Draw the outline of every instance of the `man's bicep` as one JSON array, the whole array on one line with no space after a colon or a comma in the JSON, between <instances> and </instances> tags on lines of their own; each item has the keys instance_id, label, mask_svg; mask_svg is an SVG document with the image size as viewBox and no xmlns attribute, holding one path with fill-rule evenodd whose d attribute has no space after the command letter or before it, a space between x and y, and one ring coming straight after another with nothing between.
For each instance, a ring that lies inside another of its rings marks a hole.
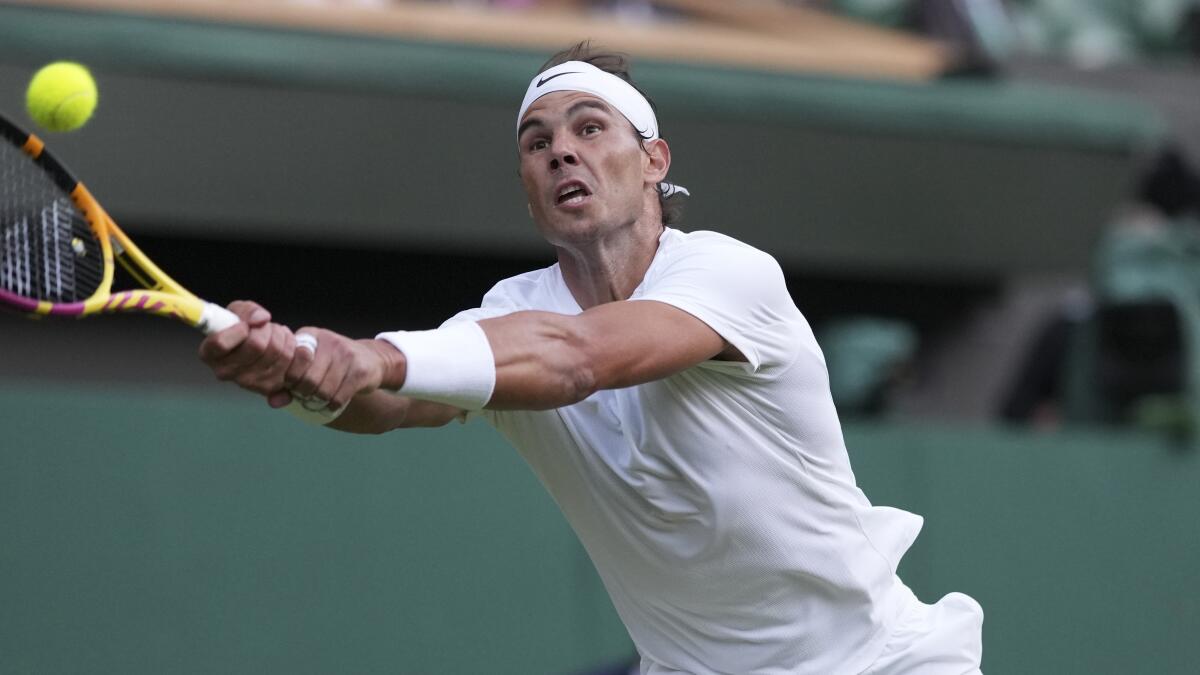
<instances>
[{"instance_id":1,"label":"man's bicep","mask_svg":"<svg viewBox=\"0 0 1200 675\"><path fill-rule=\"evenodd\" d=\"M718 332L694 315L667 303L650 300L606 303L590 309L578 315L589 354L589 360L596 375L598 388L605 389L626 387L664 378L703 362L727 354L730 346Z\"/></svg>"}]
</instances>

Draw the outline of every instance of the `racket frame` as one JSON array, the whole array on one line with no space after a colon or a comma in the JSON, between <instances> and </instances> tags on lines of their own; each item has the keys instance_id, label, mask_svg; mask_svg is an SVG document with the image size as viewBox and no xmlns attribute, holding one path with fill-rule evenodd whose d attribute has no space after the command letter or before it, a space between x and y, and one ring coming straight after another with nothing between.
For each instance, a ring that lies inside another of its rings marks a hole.
<instances>
[{"instance_id":1,"label":"racket frame","mask_svg":"<svg viewBox=\"0 0 1200 675\"><path fill-rule=\"evenodd\" d=\"M237 317L223 308L200 299L180 285L153 262L116 224L84 184L47 150L43 141L35 135L27 133L0 114L0 135L20 148L69 196L88 222L99 243L103 264L101 281L94 294L81 301L58 303L26 297L0 288L0 302L30 314L81 317L103 313L136 312L164 316L185 322L209 334L238 322ZM143 288L112 292L116 262Z\"/></svg>"}]
</instances>

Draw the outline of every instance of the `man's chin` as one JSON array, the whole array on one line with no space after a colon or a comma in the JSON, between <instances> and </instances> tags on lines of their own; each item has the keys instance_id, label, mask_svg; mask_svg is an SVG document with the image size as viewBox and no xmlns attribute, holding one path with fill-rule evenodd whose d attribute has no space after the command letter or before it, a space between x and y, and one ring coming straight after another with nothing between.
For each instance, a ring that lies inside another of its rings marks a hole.
<instances>
[{"instance_id":1,"label":"man's chin","mask_svg":"<svg viewBox=\"0 0 1200 675\"><path fill-rule=\"evenodd\" d=\"M544 224L540 228L547 241L554 245L586 242L595 240L602 236L605 229L599 220L581 214L577 217L571 218L557 217Z\"/></svg>"}]
</instances>

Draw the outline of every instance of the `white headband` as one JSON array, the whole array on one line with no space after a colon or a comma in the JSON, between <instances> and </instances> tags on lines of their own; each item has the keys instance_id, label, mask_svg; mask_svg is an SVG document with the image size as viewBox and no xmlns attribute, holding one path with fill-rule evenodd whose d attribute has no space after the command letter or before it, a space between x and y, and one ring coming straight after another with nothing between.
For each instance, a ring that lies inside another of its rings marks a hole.
<instances>
[{"instance_id":1,"label":"white headband","mask_svg":"<svg viewBox=\"0 0 1200 675\"><path fill-rule=\"evenodd\" d=\"M644 140L659 139L658 123L652 107L644 96L629 83L617 76L602 70L588 63L579 61L568 61L553 67L535 76L530 82L517 117L517 127L519 131L522 118L534 101L547 94L562 91L580 91L597 96L615 108L629 121ZM660 186L663 196L668 197L676 193L690 194L686 188L663 182Z\"/></svg>"}]
</instances>

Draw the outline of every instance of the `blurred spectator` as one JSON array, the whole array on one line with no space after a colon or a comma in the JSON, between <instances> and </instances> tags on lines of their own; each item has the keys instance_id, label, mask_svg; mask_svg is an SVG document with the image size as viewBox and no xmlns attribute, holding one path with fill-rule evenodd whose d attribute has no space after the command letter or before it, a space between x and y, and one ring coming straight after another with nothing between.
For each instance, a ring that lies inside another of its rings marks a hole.
<instances>
[{"instance_id":1,"label":"blurred spectator","mask_svg":"<svg viewBox=\"0 0 1200 675\"><path fill-rule=\"evenodd\" d=\"M993 71L998 64L1009 57L1014 43L1014 32L1005 7L1000 0L914 0L908 16L907 24L919 33L955 46L960 52L962 71L968 73L979 73Z\"/></svg>"},{"instance_id":2,"label":"blurred spectator","mask_svg":"<svg viewBox=\"0 0 1200 675\"><path fill-rule=\"evenodd\" d=\"M1200 417L1200 266L1200 178L1177 149L1167 148L1145 173L1139 193L1140 205L1118 221L1098 246L1088 292L1072 294L1040 329L1000 408L1003 419L1042 427L1056 426L1059 421L1116 423L1158 428L1177 434L1194 432Z\"/></svg>"},{"instance_id":3,"label":"blurred spectator","mask_svg":"<svg viewBox=\"0 0 1200 675\"><path fill-rule=\"evenodd\" d=\"M1185 14L1181 26L1182 40L1189 50L1193 58L1200 59L1200 1L1195 1Z\"/></svg>"},{"instance_id":4,"label":"blurred spectator","mask_svg":"<svg viewBox=\"0 0 1200 675\"><path fill-rule=\"evenodd\" d=\"M1026 353L1000 405L1000 417L1007 422L1025 424L1038 429L1054 429L1062 424L1067 357L1070 351L1072 337L1094 316L1094 304L1091 293L1084 287L1078 287L1067 293L1054 310L1037 329Z\"/></svg>"},{"instance_id":5,"label":"blurred spectator","mask_svg":"<svg viewBox=\"0 0 1200 675\"><path fill-rule=\"evenodd\" d=\"M1169 146L1162 151L1144 174L1139 189L1141 201L1155 208L1169 218L1176 218L1189 214L1200 215L1200 174L1189 163L1178 146Z\"/></svg>"},{"instance_id":6,"label":"blurred spectator","mask_svg":"<svg viewBox=\"0 0 1200 675\"><path fill-rule=\"evenodd\" d=\"M1159 223L1150 227L1128 221L1116 224L1099 246L1091 289L1072 292L1040 328L1002 404L1001 415L1005 420L1050 430L1065 422L1120 424L1145 423L1145 404L1183 408L1196 383L1188 373L1189 355L1196 352L1196 343L1188 338L1199 325L1200 290L1191 271L1200 261L1200 231L1192 224Z\"/></svg>"},{"instance_id":7,"label":"blurred spectator","mask_svg":"<svg viewBox=\"0 0 1200 675\"><path fill-rule=\"evenodd\" d=\"M990 71L1011 52L1015 39L1015 33L1003 0L828 0L827 6L832 10L848 16L888 27L906 29L951 45L959 51L963 72L974 73Z\"/></svg>"},{"instance_id":8,"label":"blurred spectator","mask_svg":"<svg viewBox=\"0 0 1200 675\"><path fill-rule=\"evenodd\" d=\"M886 26L908 29L946 41L966 49L966 55L975 67L994 63L1017 51L1044 56L1061 57L1081 67L1093 68L1150 57L1200 55L1200 0L816 0L803 4L822 5L845 15Z\"/></svg>"},{"instance_id":9,"label":"blurred spectator","mask_svg":"<svg viewBox=\"0 0 1200 675\"><path fill-rule=\"evenodd\" d=\"M1186 409L1200 382L1189 369L1200 344L1195 338L1200 322L1200 278L1196 275L1200 259L1200 231L1195 222L1162 220L1149 227L1124 225L1113 230L1100 245L1094 272L1095 314L1072 343L1073 353L1068 355L1065 400L1068 420L1133 424L1156 422L1147 418L1147 404L1160 419L1165 408ZM1186 422L1186 416L1174 415L1173 423Z\"/></svg>"},{"instance_id":10,"label":"blurred spectator","mask_svg":"<svg viewBox=\"0 0 1200 675\"><path fill-rule=\"evenodd\" d=\"M1189 22L1197 9L1197 0L1111 0L1104 2L1089 0L1013 0L1011 4L1024 47L1034 54L1063 56L1080 67L1097 67L1149 57L1171 54L1184 55L1188 53L1187 34Z\"/></svg>"}]
</instances>

